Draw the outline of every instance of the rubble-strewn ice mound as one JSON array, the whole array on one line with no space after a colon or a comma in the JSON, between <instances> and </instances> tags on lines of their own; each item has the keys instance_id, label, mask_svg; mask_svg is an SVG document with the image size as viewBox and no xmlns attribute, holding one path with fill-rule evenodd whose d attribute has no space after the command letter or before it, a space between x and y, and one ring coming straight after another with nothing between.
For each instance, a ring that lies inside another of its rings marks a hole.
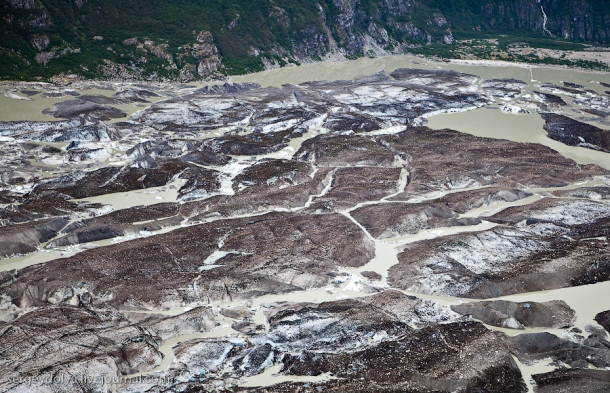
<instances>
[{"instance_id":1,"label":"rubble-strewn ice mound","mask_svg":"<svg viewBox=\"0 0 610 393\"><path fill-rule=\"evenodd\" d=\"M348 81L318 82L263 88L255 84L229 84L199 88L188 86L124 86L103 96L71 94L46 112L64 120L0 123L3 151L0 161L0 390L10 392L41 391L141 392L294 391L525 392L535 384L539 392L608 388L610 349L603 329L609 326L605 300L583 314L579 297L566 292L592 284L602 292L610 278L610 173L596 165L579 165L545 146L472 136L448 129L434 130L422 126L430 115L475 109L505 99L505 111L560 111L568 105L560 96L572 95L584 105L596 96L580 89L547 86L531 100L523 97L530 85L517 79L485 79L457 72L401 69ZM604 150L605 131L558 114L547 115L547 130L569 144ZM557 370L529 378L524 369L546 358ZM115 122L129 104L142 106L131 117ZM548 300L528 300L529 292L548 291Z\"/></svg>"}]
</instances>

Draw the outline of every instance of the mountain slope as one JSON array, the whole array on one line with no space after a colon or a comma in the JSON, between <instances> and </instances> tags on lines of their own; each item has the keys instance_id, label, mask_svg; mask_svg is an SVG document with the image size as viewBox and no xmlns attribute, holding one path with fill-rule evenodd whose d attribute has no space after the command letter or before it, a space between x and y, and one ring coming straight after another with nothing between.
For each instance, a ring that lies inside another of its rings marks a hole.
<instances>
[{"instance_id":1,"label":"mountain slope","mask_svg":"<svg viewBox=\"0 0 610 393\"><path fill-rule=\"evenodd\" d=\"M86 77L189 80L221 74L231 74L255 71L274 65L315 60L331 55L347 57L388 53L402 53L411 47L432 44L452 44L457 37L481 34L526 34L597 43L607 43L610 39L610 0L428 0L330 0L308 1L286 0L148 0L0 0L0 77L7 79L30 79L37 76L46 78L61 73L74 73Z\"/></svg>"}]
</instances>

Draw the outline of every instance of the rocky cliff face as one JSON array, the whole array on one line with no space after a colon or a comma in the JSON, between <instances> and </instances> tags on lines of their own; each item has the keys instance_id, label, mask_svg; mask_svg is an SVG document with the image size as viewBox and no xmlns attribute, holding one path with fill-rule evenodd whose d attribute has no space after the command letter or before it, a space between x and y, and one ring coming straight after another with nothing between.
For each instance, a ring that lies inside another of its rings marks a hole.
<instances>
[{"instance_id":1,"label":"rocky cliff face","mask_svg":"<svg viewBox=\"0 0 610 393\"><path fill-rule=\"evenodd\" d=\"M551 0L516 0L512 1L486 1L477 6L476 1L471 3L469 11L482 16L483 25L476 27L487 30L519 30L523 32L542 32L548 36L554 36L559 38L595 42L607 42L610 37L610 15L607 10L610 3L603 1ZM463 23L466 21L456 20L455 23Z\"/></svg>"},{"instance_id":2,"label":"rocky cliff face","mask_svg":"<svg viewBox=\"0 0 610 393\"><path fill-rule=\"evenodd\" d=\"M540 2L544 5L547 14L549 17L547 24L549 31L558 36L564 38L607 43L610 39L610 15L608 9L610 5L608 1L602 0L594 2L580 1L571 1L548 0Z\"/></svg>"},{"instance_id":3,"label":"rocky cliff face","mask_svg":"<svg viewBox=\"0 0 610 393\"><path fill-rule=\"evenodd\" d=\"M0 77L16 79L37 76L47 77L61 73L73 73L88 77L120 79L177 79L185 81L261 70L266 67L282 66L287 63L307 62L329 57L370 56L405 52L413 47L434 44L453 44L455 35L488 33L529 35L601 43L606 43L610 38L610 11L606 1L580 0L479 0L475 1L421 0L321 0L317 2L299 2L292 0L250 2L245 0L233 0L219 5L162 1L155 6L143 5L132 0L117 3L106 0L95 4L84 1L58 0L6 0L0 3L0 53L6 60L0 64Z\"/></svg>"},{"instance_id":4,"label":"rocky cliff face","mask_svg":"<svg viewBox=\"0 0 610 393\"><path fill-rule=\"evenodd\" d=\"M326 2L326 8L317 3L320 19L321 31L310 28L301 32L302 38L294 43L294 49L291 55L301 62L338 53L347 56L387 54L393 52L403 52L408 45L417 45L433 43L452 43L454 39L447 19L441 14L430 9L424 4L409 0L379 1L375 2L358 0L333 0ZM284 9L278 13L283 16L287 14ZM280 18L275 21L281 23Z\"/></svg>"}]
</instances>

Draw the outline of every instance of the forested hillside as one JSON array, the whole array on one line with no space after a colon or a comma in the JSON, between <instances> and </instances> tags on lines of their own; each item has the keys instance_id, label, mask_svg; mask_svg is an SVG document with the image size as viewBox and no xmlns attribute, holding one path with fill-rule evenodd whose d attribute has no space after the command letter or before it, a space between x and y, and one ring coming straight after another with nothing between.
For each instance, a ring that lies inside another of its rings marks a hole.
<instances>
[{"instance_id":1,"label":"forested hillside","mask_svg":"<svg viewBox=\"0 0 610 393\"><path fill-rule=\"evenodd\" d=\"M71 72L88 78L149 79L172 79L189 80L218 75L250 72L291 62L316 61L328 56L351 57L407 52L431 45L452 45L456 39L502 35L603 44L610 40L610 0L539 0L321 0L313 1L279 0L0 0L0 76L4 79L29 79Z\"/></svg>"}]
</instances>

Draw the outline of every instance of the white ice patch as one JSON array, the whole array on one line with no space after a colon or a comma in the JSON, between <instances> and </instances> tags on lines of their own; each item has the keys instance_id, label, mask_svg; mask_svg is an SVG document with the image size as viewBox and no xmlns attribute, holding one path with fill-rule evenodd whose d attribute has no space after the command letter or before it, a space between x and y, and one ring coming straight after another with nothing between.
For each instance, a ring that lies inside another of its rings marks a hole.
<instances>
[{"instance_id":1,"label":"white ice patch","mask_svg":"<svg viewBox=\"0 0 610 393\"><path fill-rule=\"evenodd\" d=\"M522 115L526 115L531 113L527 110L518 106L509 104L502 104L500 108L502 112L507 114Z\"/></svg>"},{"instance_id":2,"label":"white ice patch","mask_svg":"<svg viewBox=\"0 0 610 393\"><path fill-rule=\"evenodd\" d=\"M357 292L362 292L364 291L365 287L361 279L353 275L351 275L342 288L342 291Z\"/></svg>"},{"instance_id":3,"label":"white ice patch","mask_svg":"<svg viewBox=\"0 0 610 393\"><path fill-rule=\"evenodd\" d=\"M203 264L204 266L209 265L213 265L219 260L223 258L228 255L235 254L240 254L240 252L234 251L222 251L216 250L204 260ZM201 271L201 266L200 269Z\"/></svg>"},{"instance_id":4,"label":"white ice patch","mask_svg":"<svg viewBox=\"0 0 610 393\"><path fill-rule=\"evenodd\" d=\"M421 125L425 124L428 118L438 115L445 114L451 114L465 112L480 108L486 105L482 103L480 104L474 105L466 107L458 108L451 108L436 110L425 113L418 117L413 120L414 125Z\"/></svg>"},{"instance_id":5,"label":"white ice patch","mask_svg":"<svg viewBox=\"0 0 610 393\"><path fill-rule=\"evenodd\" d=\"M596 203L592 201L586 201L577 200L550 207L540 212L536 212L531 215L532 218L552 221L560 225L576 225L588 223L610 215L610 205L603 203Z\"/></svg>"},{"instance_id":6,"label":"white ice patch","mask_svg":"<svg viewBox=\"0 0 610 393\"><path fill-rule=\"evenodd\" d=\"M308 129L309 131L310 132L321 127L328 117L328 114L324 113L311 119L304 122L302 126Z\"/></svg>"},{"instance_id":7,"label":"white ice patch","mask_svg":"<svg viewBox=\"0 0 610 393\"><path fill-rule=\"evenodd\" d=\"M91 151L87 153L89 159L94 160L102 160L107 158L110 157L110 153L105 149L97 149Z\"/></svg>"},{"instance_id":8,"label":"white ice patch","mask_svg":"<svg viewBox=\"0 0 610 393\"><path fill-rule=\"evenodd\" d=\"M485 232L464 237L445 244L430 258L426 261L425 265L441 267L447 269L451 269L451 262L456 262L475 274L494 273L500 272L510 267L509 265L518 261L534 252L542 250L547 246L546 242L534 238L538 236L546 236L560 234L566 230L551 224L538 224L526 227L520 230L506 229Z\"/></svg>"},{"instance_id":9,"label":"white ice patch","mask_svg":"<svg viewBox=\"0 0 610 393\"><path fill-rule=\"evenodd\" d=\"M271 153L259 156L261 160L262 159L291 159L295 152L296 152L296 148L292 146L286 146L286 147L276 152Z\"/></svg>"},{"instance_id":10,"label":"white ice patch","mask_svg":"<svg viewBox=\"0 0 610 393\"><path fill-rule=\"evenodd\" d=\"M181 352L179 356L176 360L183 364L187 364L189 365L188 369L190 373L188 376L200 374L207 374L221 370L224 366L225 362L234 346L229 342L221 342L217 341L213 343L205 341L193 345L186 350Z\"/></svg>"},{"instance_id":11,"label":"white ice patch","mask_svg":"<svg viewBox=\"0 0 610 393\"><path fill-rule=\"evenodd\" d=\"M202 199L211 195L204 189L199 189L201 190L196 190L189 192L185 194L181 197L179 198L179 202L183 202L182 203L198 199Z\"/></svg>"},{"instance_id":12,"label":"white ice patch","mask_svg":"<svg viewBox=\"0 0 610 393\"><path fill-rule=\"evenodd\" d=\"M422 300L422 304L418 306L412 316L408 321L409 324L415 327L421 327L422 325L435 324L441 323L447 321L454 321L462 319L463 317L451 310L451 308L447 306L442 306L434 301L426 300Z\"/></svg>"},{"instance_id":13,"label":"white ice patch","mask_svg":"<svg viewBox=\"0 0 610 393\"><path fill-rule=\"evenodd\" d=\"M438 274L428 267L424 266L417 269L419 274L418 282L409 289L415 292L419 292L432 295L443 296L459 296L469 292L474 285L474 281L469 279L466 281L456 282L454 277L449 274Z\"/></svg>"},{"instance_id":14,"label":"white ice patch","mask_svg":"<svg viewBox=\"0 0 610 393\"><path fill-rule=\"evenodd\" d=\"M262 129L262 133L266 134L267 133L271 133L286 130L299 124L302 121L299 119L289 119L284 121L276 122L263 126Z\"/></svg>"},{"instance_id":15,"label":"white ice patch","mask_svg":"<svg viewBox=\"0 0 610 393\"><path fill-rule=\"evenodd\" d=\"M35 183L26 183L28 184L24 184L11 186L6 187L6 190L7 189L14 193L21 194L26 194L32 191L35 185Z\"/></svg>"},{"instance_id":16,"label":"white ice patch","mask_svg":"<svg viewBox=\"0 0 610 393\"><path fill-rule=\"evenodd\" d=\"M220 178L220 184L219 193L225 195L234 195L233 185L233 181L238 175L242 173L245 168L251 166L252 162L247 161L244 159L234 159L228 164L224 166L221 170L223 173Z\"/></svg>"},{"instance_id":17,"label":"white ice patch","mask_svg":"<svg viewBox=\"0 0 610 393\"><path fill-rule=\"evenodd\" d=\"M352 90L353 93L358 96L364 96L371 100L378 99L382 99L386 97L387 93L383 91L372 86L360 86L353 89Z\"/></svg>"},{"instance_id":18,"label":"white ice patch","mask_svg":"<svg viewBox=\"0 0 610 393\"><path fill-rule=\"evenodd\" d=\"M377 331L379 332L375 332L375 333L371 339L372 341L377 343L380 342L385 341L389 339L389 336L386 331Z\"/></svg>"},{"instance_id":19,"label":"white ice patch","mask_svg":"<svg viewBox=\"0 0 610 393\"><path fill-rule=\"evenodd\" d=\"M314 342L324 341L329 339L328 337L318 334L318 332L323 332L329 329L329 327L339 322L339 318L321 315L314 318L305 318L299 319L302 323L288 324L278 324L265 338L277 343L285 342L290 344L291 348L297 348L301 347L306 348L311 346L312 342L312 337Z\"/></svg>"},{"instance_id":20,"label":"white ice patch","mask_svg":"<svg viewBox=\"0 0 610 393\"><path fill-rule=\"evenodd\" d=\"M52 166L57 166L68 163L68 157L55 155L49 155L51 156L47 156L40 159L39 162L45 165Z\"/></svg>"},{"instance_id":21,"label":"white ice patch","mask_svg":"<svg viewBox=\"0 0 610 393\"><path fill-rule=\"evenodd\" d=\"M502 321L502 326L506 328L515 329L523 329L523 325L517 321L513 316Z\"/></svg>"},{"instance_id":22,"label":"white ice patch","mask_svg":"<svg viewBox=\"0 0 610 393\"><path fill-rule=\"evenodd\" d=\"M209 270L213 270L213 269L225 266L227 265L206 265L204 266L200 266L198 269L199 272L207 271Z\"/></svg>"},{"instance_id":23,"label":"white ice patch","mask_svg":"<svg viewBox=\"0 0 610 393\"><path fill-rule=\"evenodd\" d=\"M407 128L407 126L401 125L397 125L388 127L375 131L371 132L367 132L366 135L372 136L373 135L387 135L396 134L405 131Z\"/></svg>"},{"instance_id":24,"label":"white ice patch","mask_svg":"<svg viewBox=\"0 0 610 393\"><path fill-rule=\"evenodd\" d=\"M10 91L9 91L5 93L5 97L18 100L31 101L31 98L26 97L22 96Z\"/></svg>"}]
</instances>

